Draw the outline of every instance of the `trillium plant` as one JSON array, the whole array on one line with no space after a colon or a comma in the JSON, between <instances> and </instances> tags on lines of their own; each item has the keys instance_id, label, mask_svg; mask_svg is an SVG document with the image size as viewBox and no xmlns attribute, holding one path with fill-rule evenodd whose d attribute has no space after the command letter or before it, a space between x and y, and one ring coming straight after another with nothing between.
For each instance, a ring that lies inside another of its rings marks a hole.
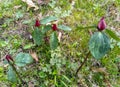
<instances>
[{"instance_id":1,"label":"trillium plant","mask_svg":"<svg viewBox=\"0 0 120 87\"><path fill-rule=\"evenodd\" d=\"M69 31L71 30L71 28L65 25L61 25L56 23L57 20L58 22L58 18L53 16L49 16L42 19L43 20L38 20L38 18L35 22L35 28L32 34L33 39L35 44L39 46L43 46L41 45L44 44L46 41L49 42L50 45L49 45L51 49L51 50L55 50L58 46L58 42L59 44L58 39L58 35L56 34L59 34L60 30ZM51 35L48 34L49 32L50 34ZM50 36L50 41L49 39Z\"/></svg>"},{"instance_id":2,"label":"trillium plant","mask_svg":"<svg viewBox=\"0 0 120 87\"><path fill-rule=\"evenodd\" d=\"M45 45L46 44L50 49L48 50L52 51L56 50L59 45L60 41L59 33L62 31L71 31L71 28L58 22L60 20L57 17L53 16L48 16L40 20L38 19L35 20L34 28L32 32L32 36L35 46L33 47L44 47ZM78 69L77 68L76 74L77 76L78 71L79 71L86 61L88 57L89 54L91 53L94 58L99 59L103 58L108 52L110 49L110 40L109 36L113 38L113 39L120 40L116 35L114 32L109 29L105 29L107 28L106 24L105 19L106 18L102 17L96 26L92 27L85 27L88 28L94 28L98 31L93 33L89 41L89 50L88 54L85 59L84 61ZM18 67L23 67L29 64L33 63L33 56L31 54L27 53L19 52L21 53L17 54L15 58L12 58L9 54L5 57L10 67L9 68L7 73L8 79L9 80L12 82L18 82L18 81L22 83L24 82L19 74L16 69L15 65ZM30 48L28 47L24 47L24 49ZM36 56L35 53L34 56ZM84 27L83 29L85 29Z\"/></svg>"},{"instance_id":3,"label":"trillium plant","mask_svg":"<svg viewBox=\"0 0 120 87\"><path fill-rule=\"evenodd\" d=\"M102 17L99 22L97 27L98 31L99 32L95 32L91 37L89 43L89 47L90 51L94 58L99 59L103 57L110 49L110 40L106 33L104 32L103 32L106 28L106 23L104 17Z\"/></svg>"},{"instance_id":4,"label":"trillium plant","mask_svg":"<svg viewBox=\"0 0 120 87\"><path fill-rule=\"evenodd\" d=\"M58 47L58 43L61 41L58 40L58 36L60 36L56 34L59 34L60 30L63 31L61 30L67 31L71 31L71 28L65 25L57 24L56 21L60 20L56 17L52 16L48 16L46 17L41 20L37 19L35 20L34 29L32 32L32 36L35 46L33 45L35 48L36 46L39 47L46 46L43 44L48 44L46 45L50 47L49 51L50 50L54 50L53 51ZM8 53L5 58L6 59L8 64L9 64L9 66L7 74L8 80L14 83L18 82L21 83L25 83L22 79L17 70L15 66L16 65L18 67L23 67L29 64L33 63L33 59L34 59L32 55L28 53L25 53L21 52L17 54L15 58L12 58ZM24 47L24 49L26 49L30 48L29 45L28 47Z\"/></svg>"},{"instance_id":5,"label":"trillium plant","mask_svg":"<svg viewBox=\"0 0 120 87\"><path fill-rule=\"evenodd\" d=\"M83 62L79 67L76 72L76 76L77 74L80 70L87 60L87 57L88 59L90 52L94 58L97 59L101 59L102 58L109 52L110 48L110 38L108 37L111 37L116 40L119 41L120 41L119 37L117 36L116 35L112 30L108 29L106 29L107 27L105 20L105 17L102 17L98 23L97 26L90 26L82 28L83 29L92 28L97 29L97 32L94 32L91 37L89 41L89 51L85 58Z\"/></svg>"},{"instance_id":6,"label":"trillium plant","mask_svg":"<svg viewBox=\"0 0 120 87\"><path fill-rule=\"evenodd\" d=\"M110 38L108 37L111 37L116 40L119 41L120 40L119 37L115 36L117 35L112 31L113 30L107 29L106 21L105 23L105 17L102 17L98 23L97 27L98 31L99 32L95 32L91 37L89 43L89 49L94 58L99 59L103 58L104 57L107 52L108 54L108 52L110 49Z\"/></svg>"},{"instance_id":7,"label":"trillium plant","mask_svg":"<svg viewBox=\"0 0 120 87\"><path fill-rule=\"evenodd\" d=\"M16 68L14 63L15 63L12 57L10 56L12 55L7 54L5 58L7 61L9 65L8 72L7 71L7 76L8 80L14 83L18 82L18 78L20 82L18 83L24 83L24 82L21 77Z\"/></svg>"}]
</instances>

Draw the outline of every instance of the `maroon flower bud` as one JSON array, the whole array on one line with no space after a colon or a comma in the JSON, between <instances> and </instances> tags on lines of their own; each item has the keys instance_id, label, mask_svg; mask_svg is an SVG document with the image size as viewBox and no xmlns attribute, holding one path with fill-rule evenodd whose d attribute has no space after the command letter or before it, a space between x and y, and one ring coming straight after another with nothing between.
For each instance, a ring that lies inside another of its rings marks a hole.
<instances>
[{"instance_id":1,"label":"maroon flower bud","mask_svg":"<svg viewBox=\"0 0 120 87\"><path fill-rule=\"evenodd\" d=\"M106 23L104 19L104 17L102 17L99 22L97 27L99 31L101 31L105 29L106 27Z\"/></svg>"},{"instance_id":2,"label":"maroon flower bud","mask_svg":"<svg viewBox=\"0 0 120 87\"><path fill-rule=\"evenodd\" d=\"M40 25L40 23L38 19L36 19L35 23L35 27L39 27Z\"/></svg>"},{"instance_id":3,"label":"maroon flower bud","mask_svg":"<svg viewBox=\"0 0 120 87\"><path fill-rule=\"evenodd\" d=\"M54 31L58 30L57 25L55 24L52 25L52 30Z\"/></svg>"},{"instance_id":4,"label":"maroon flower bud","mask_svg":"<svg viewBox=\"0 0 120 87\"><path fill-rule=\"evenodd\" d=\"M8 62L10 62L10 60L13 61L12 57L8 54L9 55L5 55L7 56L5 57Z\"/></svg>"}]
</instances>

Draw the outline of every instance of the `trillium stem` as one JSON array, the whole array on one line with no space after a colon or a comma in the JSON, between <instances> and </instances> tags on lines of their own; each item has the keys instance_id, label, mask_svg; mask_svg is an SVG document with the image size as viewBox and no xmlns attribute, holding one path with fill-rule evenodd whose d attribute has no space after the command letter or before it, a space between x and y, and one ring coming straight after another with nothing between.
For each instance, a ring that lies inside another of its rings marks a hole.
<instances>
[{"instance_id":1,"label":"trillium stem","mask_svg":"<svg viewBox=\"0 0 120 87\"><path fill-rule=\"evenodd\" d=\"M89 56L90 52L90 50L86 55L85 59L84 60L77 70L75 74L77 76L78 73L82 67L86 62Z\"/></svg>"},{"instance_id":2,"label":"trillium stem","mask_svg":"<svg viewBox=\"0 0 120 87\"><path fill-rule=\"evenodd\" d=\"M24 82L19 74L16 69L14 65L12 64L14 63L9 62L9 63L12 67L14 71L18 77L22 84L23 82L24 84Z\"/></svg>"},{"instance_id":3,"label":"trillium stem","mask_svg":"<svg viewBox=\"0 0 120 87\"><path fill-rule=\"evenodd\" d=\"M77 28L84 29L95 28L96 28L98 27L94 25L94 26L82 27L77 26L79 27Z\"/></svg>"}]
</instances>

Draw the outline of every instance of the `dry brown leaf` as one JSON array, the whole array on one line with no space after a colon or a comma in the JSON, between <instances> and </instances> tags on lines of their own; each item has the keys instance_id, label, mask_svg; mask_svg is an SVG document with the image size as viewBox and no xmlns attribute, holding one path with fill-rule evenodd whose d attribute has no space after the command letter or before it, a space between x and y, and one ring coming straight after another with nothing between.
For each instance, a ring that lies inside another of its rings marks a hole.
<instances>
[{"instance_id":1,"label":"dry brown leaf","mask_svg":"<svg viewBox=\"0 0 120 87\"><path fill-rule=\"evenodd\" d=\"M30 53L33 59L35 59L36 62L38 62L38 57L36 52L30 51Z\"/></svg>"},{"instance_id":2,"label":"dry brown leaf","mask_svg":"<svg viewBox=\"0 0 120 87\"><path fill-rule=\"evenodd\" d=\"M15 8L13 9L17 9L21 7L23 5L18 5L13 7Z\"/></svg>"},{"instance_id":3,"label":"dry brown leaf","mask_svg":"<svg viewBox=\"0 0 120 87\"><path fill-rule=\"evenodd\" d=\"M37 17L40 21L42 18L42 13L41 13L37 15L36 18L37 20Z\"/></svg>"},{"instance_id":4,"label":"dry brown leaf","mask_svg":"<svg viewBox=\"0 0 120 87\"><path fill-rule=\"evenodd\" d=\"M99 72L103 73L107 75L109 73L106 72L106 68L92 68L92 71L95 72Z\"/></svg>"},{"instance_id":5,"label":"dry brown leaf","mask_svg":"<svg viewBox=\"0 0 120 87\"><path fill-rule=\"evenodd\" d=\"M58 36L58 40L60 43L62 35L62 34L63 33L59 32Z\"/></svg>"},{"instance_id":6,"label":"dry brown leaf","mask_svg":"<svg viewBox=\"0 0 120 87\"><path fill-rule=\"evenodd\" d=\"M34 2L31 0L22 0L23 2L27 3L28 6L28 11L29 9L29 8L34 7L35 9L33 10L38 10L40 8L34 4L36 3L32 3Z\"/></svg>"},{"instance_id":7,"label":"dry brown leaf","mask_svg":"<svg viewBox=\"0 0 120 87\"><path fill-rule=\"evenodd\" d=\"M29 82L28 85L28 87L35 87L33 83L31 82Z\"/></svg>"}]
</instances>

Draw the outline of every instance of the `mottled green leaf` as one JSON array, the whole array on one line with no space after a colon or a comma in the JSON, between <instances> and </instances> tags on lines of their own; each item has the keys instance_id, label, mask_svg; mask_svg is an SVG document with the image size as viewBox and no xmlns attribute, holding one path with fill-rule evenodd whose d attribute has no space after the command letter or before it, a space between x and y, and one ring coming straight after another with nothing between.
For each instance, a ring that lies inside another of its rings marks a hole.
<instances>
[{"instance_id":1,"label":"mottled green leaf","mask_svg":"<svg viewBox=\"0 0 120 87\"><path fill-rule=\"evenodd\" d=\"M57 32L53 32L50 37L50 46L52 50L55 50L57 48L58 44L58 39L56 33Z\"/></svg>"},{"instance_id":2,"label":"mottled green leaf","mask_svg":"<svg viewBox=\"0 0 120 87\"><path fill-rule=\"evenodd\" d=\"M106 33L110 35L109 36L118 41L120 41L120 39L112 30L108 29L106 29Z\"/></svg>"},{"instance_id":3,"label":"mottled green leaf","mask_svg":"<svg viewBox=\"0 0 120 87\"><path fill-rule=\"evenodd\" d=\"M14 83L16 83L17 82L17 78L16 74L13 70L12 67L9 67L8 69L7 76L8 80Z\"/></svg>"},{"instance_id":4,"label":"mottled green leaf","mask_svg":"<svg viewBox=\"0 0 120 87\"><path fill-rule=\"evenodd\" d=\"M58 18L54 16L48 16L44 18L40 21L41 23L42 24L46 24L53 21L58 20Z\"/></svg>"},{"instance_id":5,"label":"mottled green leaf","mask_svg":"<svg viewBox=\"0 0 120 87\"><path fill-rule=\"evenodd\" d=\"M38 45L38 46L42 44L43 40L43 34L37 27L33 32L32 34L34 42L36 42L34 43Z\"/></svg>"},{"instance_id":6,"label":"mottled green leaf","mask_svg":"<svg viewBox=\"0 0 120 87\"><path fill-rule=\"evenodd\" d=\"M58 25L58 28L65 31L71 31L71 28L67 26L63 25Z\"/></svg>"},{"instance_id":7,"label":"mottled green leaf","mask_svg":"<svg viewBox=\"0 0 120 87\"><path fill-rule=\"evenodd\" d=\"M92 36L89 42L89 48L92 55L97 59L99 59L103 57L110 49L110 39L109 38L105 33L101 32L95 32Z\"/></svg>"},{"instance_id":8,"label":"mottled green leaf","mask_svg":"<svg viewBox=\"0 0 120 87\"><path fill-rule=\"evenodd\" d=\"M20 67L22 67L33 62L33 59L29 53L22 53L22 52L18 54L17 55L15 58L15 64Z\"/></svg>"}]
</instances>

